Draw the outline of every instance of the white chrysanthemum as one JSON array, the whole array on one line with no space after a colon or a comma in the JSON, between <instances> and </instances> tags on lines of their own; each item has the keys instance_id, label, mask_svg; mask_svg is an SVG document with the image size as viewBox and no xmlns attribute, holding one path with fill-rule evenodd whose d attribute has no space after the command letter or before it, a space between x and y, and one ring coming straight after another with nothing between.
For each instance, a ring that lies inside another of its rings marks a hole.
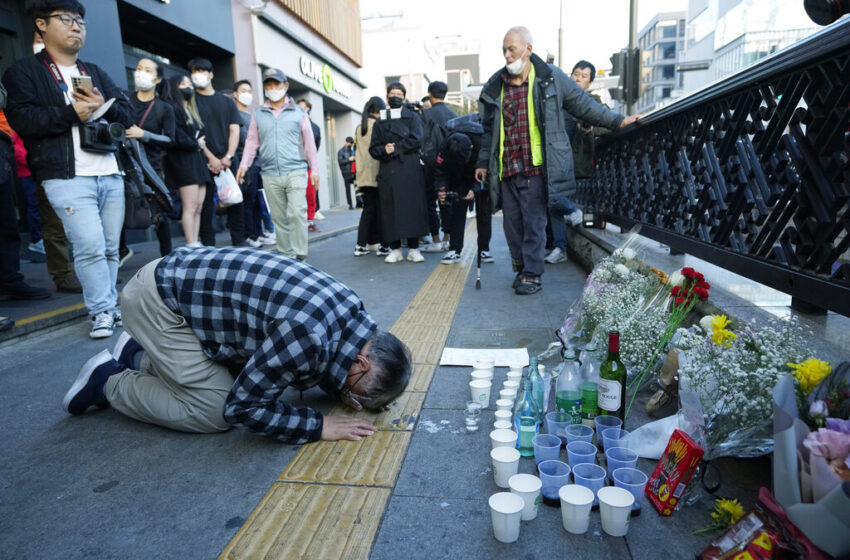
<instances>
[{"instance_id":1,"label":"white chrysanthemum","mask_svg":"<svg viewBox=\"0 0 850 560\"><path fill-rule=\"evenodd\" d=\"M681 269L676 271L670 277L669 283L671 287L676 286L680 287L683 286L685 278L681 273Z\"/></svg>"},{"instance_id":2,"label":"white chrysanthemum","mask_svg":"<svg viewBox=\"0 0 850 560\"><path fill-rule=\"evenodd\" d=\"M710 314L702 318L699 322L700 327L707 333L710 334L713 332L712 324L713 318Z\"/></svg>"},{"instance_id":3,"label":"white chrysanthemum","mask_svg":"<svg viewBox=\"0 0 850 560\"><path fill-rule=\"evenodd\" d=\"M636 255L635 251L629 248L626 248L621 250L621 256L627 261L635 259Z\"/></svg>"}]
</instances>

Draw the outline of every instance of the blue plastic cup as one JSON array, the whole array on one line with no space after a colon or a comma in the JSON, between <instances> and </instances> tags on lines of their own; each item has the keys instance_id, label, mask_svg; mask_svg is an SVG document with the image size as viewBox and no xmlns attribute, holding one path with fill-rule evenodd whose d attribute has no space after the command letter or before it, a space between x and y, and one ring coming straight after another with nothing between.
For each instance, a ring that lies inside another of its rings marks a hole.
<instances>
[{"instance_id":1,"label":"blue plastic cup","mask_svg":"<svg viewBox=\"0 0 850 560\"><path fill-rule=\"evenodd\" d=\"M549 434L539 434L533 437L534 458L537 465L544 461L551 460L558 460L560 451L560 439L558 436Z\"/></svg>"},{"instance_id":2,"label":"blue plastic cup","mask_svg":"<svg viewBox=\"0 0 850 560\"><path fill-rule=\"evenodd\" d=\"M577 465L585 463L595 464L596 454L597 450L591 443L580 441L568 443L567 448L569 464L574 471Z\"/></svg>"},{"instance_id":3,"label":"blue plastic cup","mask_svg":"<svg viewBox=\"0 0 850 560\"><path fill-rule=\"evenodd\" d=\"M638 458L637 453L629 449L621 447L611 447L605 450L606 461L608 469L607 470L609 478L613 481L613 472L618 469L625 468L635 468Z\"/></svg>"},{"instance_id":4,"label":"blue plastic cup","mask_svg":"<svg viewBox=\"0 0 850 560\"><path fill-rule=\"evenodd\" d=\"M557 411L553 411L546 414L545 418L547 431L548 434L556 435L560 438L562 447L566 445L568 441L565 431L572 424L573 418L569 413Z\"/></svg>"},{"instance_id":5,"label":"blue plastic cup","mask_svg":"<svg viewBox=\"0 0 850 560\"><path fill-rule=\"evenodd\" d=\"M596 443L598 447L602 448L603 444L602 435L605 429L612 428L623 428L623 421L616 416L608 415L595 416L596 434L597 434Z\"/></svg>"},{"instance_id":6,"label":"blue plastic cup","mask_svg":"<svg viewBox=\"0 0 850 560\"><path fill-rule=\"evenodd\" d=\"M636 516L640 514L642 502L648 478L646 474L635 468L619 468L615 470L611 476L615 486L628 490L634 497L634 502L632 508L632 516Z\"/></svg>"},{"instance_id":7,"label":"blue plastic cup","mask_svg":"<svg viewBox=\"0 0 850 560\"><path fill-rule=\"evenodd\" d=\"M542 484L541 492L545 504L560 507L560 502L559 491L561 487L569 484L571 470L570 466L563 462L558 460L547 460L538 464L538 471Z\"/></svg>"},{"instance_id":8,"label":"blue plastic cup","mask_svg":"<svg viewBox=\"0 0 850 560\"><path fill-rule=\"evenodd\" d=\"M598 499L597 492L604 486L606 473L605 469L598 465L590 463L582 463L572 467L572 472L576 484L583 486L591 490L594 494L593 507L598 507Z\"/></svg>"},{"instance_id":9,"label":"blue plastic cup","mask_svg":"<svg viewBox=\"0 0 850 560\"><path fill-rule=\"evenodd\" d=\"M629 440L630 432L619 428L608 428L602 431L603 451L612 448L616 447L629 448Z\"/></svg>"},{"instance_id":10,"label":"blue plastic cup","mask_svg":"<svg viewBox=\"0 0 850 560\"><path fill-rule=\"evenodd\" d=\"M566 433L567 443L570 443L574 441L580 441L590 443L592 444L593 434L593 429L588 426L581 424L574 424L566 428Z\"/></svg>"}]
</instances>

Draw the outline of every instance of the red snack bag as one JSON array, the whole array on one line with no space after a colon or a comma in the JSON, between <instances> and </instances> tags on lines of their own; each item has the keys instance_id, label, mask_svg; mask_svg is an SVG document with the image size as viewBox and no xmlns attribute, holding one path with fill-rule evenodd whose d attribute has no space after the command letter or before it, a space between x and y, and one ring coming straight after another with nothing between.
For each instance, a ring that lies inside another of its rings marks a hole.
<instances>
[{"instance_id":1,"label":"red snack bag","mask_svg":"<svg viewBox=\"0 0 850 560\"><path fill-rule=\"evenodd\" d=\"M650 500L661 514L667 516L671 515L700 462L704 452L688 435L677 428L673 433L664 452L650 477L645 489L646 494Z\"/></svg>"}]
</instances>

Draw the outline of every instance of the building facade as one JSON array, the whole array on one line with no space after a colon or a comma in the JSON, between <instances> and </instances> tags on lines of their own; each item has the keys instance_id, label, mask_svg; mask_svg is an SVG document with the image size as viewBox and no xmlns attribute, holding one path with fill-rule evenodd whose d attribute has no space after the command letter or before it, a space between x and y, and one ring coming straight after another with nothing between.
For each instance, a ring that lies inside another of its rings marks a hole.
<instances>
[{"instance_id":1,"label":"building facade","mask_svg":"<svg viewBox=\"0 0 850 560\"><path fill-rule=\"evenodd\" d=\"M153 58L160 64L166 77L187 72L186 65L191 58L205 57L214 64L213 87L230 96L234 80L249 79L255 88L255 104L262 102L260 74L268 66L280 67L290 79L290 94L296 99L307 98L313 105L311 117L322 129L322 145L320 149L320 198L323 208L345 202L344 186L335 156L345 137L352 135L363 106L363 85L359 78L362 55L358 0L179 0L82 0L88 22L86 43L79 56L101 66L120 87L133 90L133 72L140 57ZM22 0L0 0L0 73L18 59L32 54L34 26L26 14Z\"/></svg>"},{"instance_id":2,"label":"building facade","mask_svg":"<svg viewBox=\"0 0 850 560\"><path fill-rule=\"evenodd\" d=\"M679 96L683 88L683 75L676 71L676 61L684 50L686 22L686 13L682 11L656 14L637 36L637 45L642 54L641 69L641 93L636 105L637 113L647 113L663 106Z\"/></svg>"}]
</instances>

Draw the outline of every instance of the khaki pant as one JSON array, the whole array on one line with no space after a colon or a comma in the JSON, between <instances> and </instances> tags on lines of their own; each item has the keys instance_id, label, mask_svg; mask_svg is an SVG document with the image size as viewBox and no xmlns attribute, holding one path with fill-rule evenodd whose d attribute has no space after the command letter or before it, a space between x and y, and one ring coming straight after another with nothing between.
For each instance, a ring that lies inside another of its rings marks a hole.
<instances>
[{"instance_id":1,"label":"khaki pant","mask_svg":"<svg viewBox=\"0 0 850 560\"><path fill-rule=\"evenodd\" d=\"M156 288L155 271L158 259L144 266L126 285L122 294L122 310L124 329L146 350L138 371L128 370L109 378L104 388L105 395L111 406L123 414L137 420L158 425L180 431L205 433L225 431L231 427L223 418L224 403L234 381L226 367L209 359L202 350L200 341L183 317L172 312L165 304Z\"/></svg>"},{"instance_id":2,"label":"khaki pant","mask_svg":"<svg viewBox=\"0 0 850 560\"><path fill-rule=\"evenodd\" d=\"M269 211L275 227L277 244L277 250L287 256L305 258L308 252L306 188L307 190L307 169L292 172L282 176L276 176L262 175L263 186L269 205Z\"/></svg>"}]
</instances>

